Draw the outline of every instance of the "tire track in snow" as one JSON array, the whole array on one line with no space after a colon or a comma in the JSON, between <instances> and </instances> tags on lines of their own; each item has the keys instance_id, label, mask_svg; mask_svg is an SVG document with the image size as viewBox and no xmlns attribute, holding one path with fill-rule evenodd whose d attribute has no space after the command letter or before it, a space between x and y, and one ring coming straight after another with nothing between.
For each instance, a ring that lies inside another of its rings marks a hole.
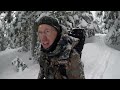
<instances>
[{"instance_id":1,"label":"tire track in snow","mask_svg":"<svg viewBox=\"0 0 120 90\"><path fill-rule=\"evenodd\" d=\"M101 58L98 58L99 62L98 65L93 73L92 78L97 79L102 79L103 77L103 75L108 65L109 61L109 60L111 53L109 49L104 42L104 38L106 38L104 36L100 37L99 35L100 38L98 43L97 44L99 43L99 47L97 47L103 51L101 52L102 54L103 55L99 56Z\"/></svg>"},{"instance_id":2,"label":"tire track in snow","mask_svg":"<svg viewBox=\"0 0 120 90\"><path fill-rule=\"evenodd\" d=\"M101 56L103 57L98 60L100 60L99 65L98 65L93 73L93 74L92 78L95 79L102 79L104 73L108 65L109 61L109 59L111 52L110 52L107 50L106 50L103 56Z\"/></svg>"}]
</instances>

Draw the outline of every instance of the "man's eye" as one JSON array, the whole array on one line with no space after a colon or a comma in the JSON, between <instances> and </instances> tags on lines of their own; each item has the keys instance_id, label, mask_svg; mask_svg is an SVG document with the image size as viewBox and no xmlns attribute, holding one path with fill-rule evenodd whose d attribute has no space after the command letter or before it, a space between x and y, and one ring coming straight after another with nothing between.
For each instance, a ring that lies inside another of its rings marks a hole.
<instances>
[{"instance_id":1,"label":"man's eye","mask_svg":"<svg viewBox=\"0 0 120 90\"><path fill-rule=\"evenodd\" d=\"M46 30L46 32L51 32L48 30Z\"/></svg>"},{"instance_id":2,"label":"man's eye","mask_svg":"<svg viewBox=\"0 0 120 90\"><path fill-rule=\"evenodd\" d=\"M51 32L48 30L45 32L48 34Z\"/></svg>"}]
</instances>

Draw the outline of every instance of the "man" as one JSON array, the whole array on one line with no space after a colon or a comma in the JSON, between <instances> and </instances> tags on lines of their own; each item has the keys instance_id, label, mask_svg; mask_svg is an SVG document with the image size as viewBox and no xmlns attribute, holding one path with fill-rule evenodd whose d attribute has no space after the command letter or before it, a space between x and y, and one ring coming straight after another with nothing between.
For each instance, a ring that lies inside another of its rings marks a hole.
<instances>
[{"instance_id":1,"label":"man","mask_svg":"<svg viewBox=\"0 0 120 90\"><path fill-rule=\"evenodd\" d=\"M53 18L48 16L44 16L39 20L37 24L38 24L38 35L41 45L41 49L39 61L40 67L40 71L38 77L38 79L45 79L43 78L50 79L83 79L85 78L83 69L83 65L80 59L80 57L79 55L74 48L74 46L78 43L78 39L76 38L74 38L64 34L63 36L62 33L62 29L57 20Z\"/></svg>"}]
</instances>

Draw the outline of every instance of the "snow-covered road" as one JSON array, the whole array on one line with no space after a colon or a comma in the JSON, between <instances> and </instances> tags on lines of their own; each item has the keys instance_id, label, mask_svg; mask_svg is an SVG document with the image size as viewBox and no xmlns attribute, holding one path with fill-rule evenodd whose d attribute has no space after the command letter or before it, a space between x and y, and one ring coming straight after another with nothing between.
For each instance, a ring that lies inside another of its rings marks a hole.
<instances>
[{"instance_id":1,"label":"snow-covered road","mask_svg":"<svg viewBox=\"0 0 120 90\"><path fill-rule=\"evenodd\" d=\"M82 58L83 63L84 61L85 68L84 66L85 74L86 78L89 79L113 79L120 78L120 73L119 69L120 65L120 51L114 50L116 49L111 48L106 45L105 45L104 41L105 35L98 35L100 34L96 35L92 43L89 43L85 44L83 51Z\"/></svg>"}]
</instances>

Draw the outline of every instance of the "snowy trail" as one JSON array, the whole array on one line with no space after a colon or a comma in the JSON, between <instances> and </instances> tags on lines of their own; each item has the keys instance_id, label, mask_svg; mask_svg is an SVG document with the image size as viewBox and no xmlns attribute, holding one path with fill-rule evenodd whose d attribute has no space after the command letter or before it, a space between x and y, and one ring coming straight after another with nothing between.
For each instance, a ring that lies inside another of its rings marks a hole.
<instances>
[{"instance_id":1,"label":"snowy trail","mask_svg":"<svg viewBox=\"0 0 120 90\"><path fill-rule=\"evenodd\" d=\"M109 79L116 78L120 78L120 72L118 68L119 68L120 67L120 63L118 63L120 58L120 52L114 49L109 47L106 45L105 45L104 41L105 35L96 35L93 41L95 42L85 44L83 51L82 58L83 63L84 61L85 68L84 66L85 74L86 78L89 79L100 79L111 78ZM113 64L114 62L114 66ZM116 66L117 68L115 68Z\"/></svg>"},{"instance_id":2,"label":"snowy trail","mask_svg":"<svg viewBox=\"0 0 120 90\"><path fill-rule=\"evenodd\" d=\"M114 50L112 50L111 53L110 57L109 60L110 58L109 63L104 74L103 73L103 78L106 79L112 79L110 78L115 79L120 79L120 69L119 71L120 65L120 51Z\"/></svg>"}]
</instances>

